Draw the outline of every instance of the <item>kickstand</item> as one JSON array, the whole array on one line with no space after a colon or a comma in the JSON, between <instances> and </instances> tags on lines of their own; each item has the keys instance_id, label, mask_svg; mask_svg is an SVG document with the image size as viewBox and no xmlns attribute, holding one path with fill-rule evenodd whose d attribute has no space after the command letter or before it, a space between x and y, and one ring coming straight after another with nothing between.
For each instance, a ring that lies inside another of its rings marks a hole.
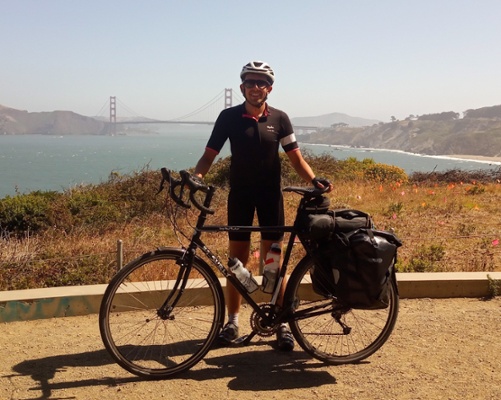
<instances>
[{"instance_id":1,"label":"kickstand","mask_svg":"<svg viewBox=\"0 0 501 400\"><path fill-rule=\"evenodd\" d=\"M255 335L256 335L256 332L252 331L250 334L237 338L234 342L234 344L242 346L247 346Z\"/></svg>"}]
</instances>

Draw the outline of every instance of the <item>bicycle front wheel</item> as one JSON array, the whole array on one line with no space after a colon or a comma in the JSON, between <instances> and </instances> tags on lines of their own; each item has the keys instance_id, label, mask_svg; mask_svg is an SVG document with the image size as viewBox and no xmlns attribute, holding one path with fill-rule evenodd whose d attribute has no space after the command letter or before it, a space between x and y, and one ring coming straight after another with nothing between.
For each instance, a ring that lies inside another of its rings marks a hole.
<instances>
[{"instance_id":1,"label":"bicycle front wheel","mask_svg":"<svg viewBox=\"0 0 501 400\"><path fill-rule=\"evenodd\" d=\"M351 309L340 305L334 298L321 296L313 291L311 282L311 271L314 266L314 261L306 255L300 262L291 275L285 294L286 304L293 304L294 315L289 323L291 330L299 345L308 353L319 360L332 364L344 364L358 362L368 357L378 350L388 339L395 325L398 313L399 300L396 282L392 273L389 289L389 304L387 308L370 310Z\"/></svg>"},{"instance_id":2,"label":"bicycle front wheel","mask_svg":"<svg viewBox=\"0 0 501 400\"><path fill-rule=\"evenodd\" d=\"M224 313L224 298L220 283L212 270L202 259L195 257L192 267L188 268L180 261L185 253L182 249L169 248L148 253L129 263L112 279L105 292L101 305L99 317L100 332L105 347L116 362L125 369L138 376L148 378L164 378L189 369L203 358L210 348L223 323Z\"/></svg>"}]
</instances>

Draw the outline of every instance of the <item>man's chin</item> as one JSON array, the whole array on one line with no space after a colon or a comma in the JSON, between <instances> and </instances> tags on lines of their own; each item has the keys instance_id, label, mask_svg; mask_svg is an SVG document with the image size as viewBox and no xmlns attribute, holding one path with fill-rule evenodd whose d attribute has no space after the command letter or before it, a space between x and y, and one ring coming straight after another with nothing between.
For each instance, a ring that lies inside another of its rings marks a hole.
<instances>
[{"instance_id":1,"label":"man's chin","mask_svg":"<svg viewBox=\"0 0 501 400\"><path fill-rule=\"evenodd\" d=\"M249 104L255 107L260 107L266 100L266 98L248 98L246 99Z\"/></svg>"}]
</instances>

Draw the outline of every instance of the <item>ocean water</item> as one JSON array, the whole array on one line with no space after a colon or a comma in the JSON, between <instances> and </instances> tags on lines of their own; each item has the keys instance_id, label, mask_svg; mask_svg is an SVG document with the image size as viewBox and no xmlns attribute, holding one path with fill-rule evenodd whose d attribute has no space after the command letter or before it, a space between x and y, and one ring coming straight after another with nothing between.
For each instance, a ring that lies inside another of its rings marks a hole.
<instances>
[{"instance_id":1,"label":"ocean water","mask_svg":"<svg viewBox=\"0 0 501 400\"><path fill-rule=\"evenodd\" d=\"M48 136L38 135L0 136L0 198L10 195L38 190L52 190L61 191L83 183L97 183L106 181L111 172L128 173L144 168L157 169L163 166L176 170L193 167L201 156L212 128L208 125L183 125L179 124L144 128L150 130L141 134L128 134L124 136ZM346 148L337 146L309 145L302 144L301 147L308 149L315 154L328 153L339 159L354 157L358 159L371 158L378 162L399 166L409 173L418 172L444 171L457 168L467 170L498 168L500 164L453 159L445 157L432 157L392 151ZM226 144L220 156L229 156L229 146Z\"/></svg>"},{"instance_id":2,"label":"ocean water","mask_svg":"<svg viewBox=\"0 0 501 400\"><path fill-rule=\"evenodd\" d=\"M397 166L405 170L408 175L414 172L420 172L445 171L453 169L469 170L490 169L500 168L501 162L459 159L452 156L433 156L403 152L404 151L391 150L369 149L338 146L301 144L301 148L306 148L310 150L315 154L319 154L326 153L331 154L338 159L346 159L353 156L359 160L370 158L374 160L375 162Z\"/></svg>"}]
</instances>

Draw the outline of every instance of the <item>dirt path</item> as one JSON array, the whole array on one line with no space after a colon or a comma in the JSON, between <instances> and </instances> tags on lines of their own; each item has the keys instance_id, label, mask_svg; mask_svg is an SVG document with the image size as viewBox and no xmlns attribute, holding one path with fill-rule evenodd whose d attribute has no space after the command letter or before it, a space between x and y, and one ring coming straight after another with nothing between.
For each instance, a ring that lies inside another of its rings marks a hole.
<instances>
[{"instance_id":1,"label":"dirt path","mask_svg":"<svg viewBox=\"0 0 501 400\"><path fill-rule=\"evenodd\" d=\"M96 315L25 322L5 323L0 325L0 399L157 399L275 399L413 399L501 399L501 298L489 301L475 299L417 300L402 300L400 314L394 334L383 348L365 362L357 365L327 366L312 359L299 349L289 353L279 353L269 346L271 342L256 340L248 347L211 350L204 361L190 371L174 379L152 382L142 381L113 364L103 348L99 334Z\"/></svg>"}]
</instances>

